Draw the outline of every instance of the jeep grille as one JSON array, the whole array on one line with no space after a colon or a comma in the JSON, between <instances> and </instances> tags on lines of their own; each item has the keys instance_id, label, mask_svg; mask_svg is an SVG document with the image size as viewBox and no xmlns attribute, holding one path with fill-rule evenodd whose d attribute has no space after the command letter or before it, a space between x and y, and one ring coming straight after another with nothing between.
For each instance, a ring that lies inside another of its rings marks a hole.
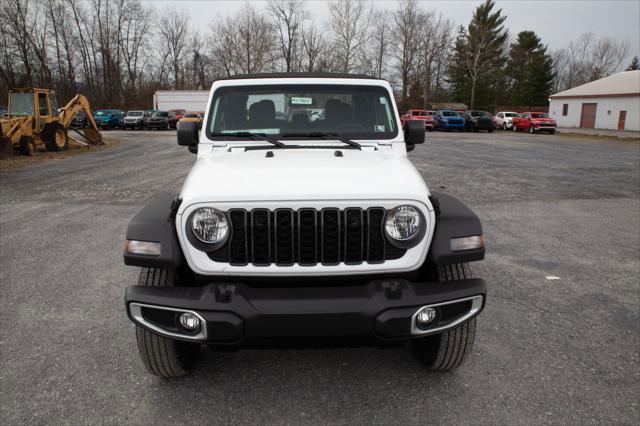
<instances>
[{"instance_id":1,"label":"jeep grille","mask_svg":"<svg viewBox=\"0 0 640 426\"><path fill-rule=\"evenodd\" d=\"M325 208L321 210L305 208L296 211L289 209L255 209L250 211L234 209L228 211L232 232L230 240L221 248L207 254L212 260L238 266L250 264L257 266L267 266L273 264L280 266L290 266L296 264L304 266L349 264L353 265L365 262L374 264L402 257L406 250L394 247L386 239L383 233L383 224L386 211L382 208L370 208L366 210L358 208L347 208L343 210L336 208Z\"/></svg>"}]
</instances>

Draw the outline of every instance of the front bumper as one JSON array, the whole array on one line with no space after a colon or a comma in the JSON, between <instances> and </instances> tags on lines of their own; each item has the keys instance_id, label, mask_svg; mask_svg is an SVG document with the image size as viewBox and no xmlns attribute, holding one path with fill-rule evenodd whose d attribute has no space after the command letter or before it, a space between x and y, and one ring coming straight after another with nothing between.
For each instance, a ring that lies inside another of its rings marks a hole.
<instances>
[{"instance_id":1,"label":"front bumper","mask_svg":"<svg viewBox=\"0 0 640 426\"><path fill-rule=\"evenodd\" d=\"M158 122L148 121L147 123L147 127L152 128L167 128L168 126L168 122L164 121Z\"/></svg>"},{"instance_id":2,"label":"front bumper","mask_svg":"<svg viewBox=\"0 0 640 426\"><path fill-rule=\"evenodd\" d=\"M443 129L464 129L465 127L465 123L463 122L459 123L441 123L440 127Z\"/></svg>"},{"instance_id":3,"label":"front bumper","mask_svg":"<svg viewBox=\"0 0 640 426\"><path fill-rule=\"evenodd\" d=\"M403 279L372 281L365 285L351 286L279 287L253 287L243 284L211 284L200 287L157 287L131 286L126 289L125 302L128 315L133 322L155 333L175 339L225 345L240 345L279 339L340 338L366 338L380 342L404 340L449 330L478 315L484 307L487 287L482 279L470 279L455 281L413 283ZM418 310L431 305L438 311L438 318L427 328L417 329L415 319ZM202 327L196 332L187 332L178 325L178 315L188 311L199 317Z\"/></svg>"}]
</instances>

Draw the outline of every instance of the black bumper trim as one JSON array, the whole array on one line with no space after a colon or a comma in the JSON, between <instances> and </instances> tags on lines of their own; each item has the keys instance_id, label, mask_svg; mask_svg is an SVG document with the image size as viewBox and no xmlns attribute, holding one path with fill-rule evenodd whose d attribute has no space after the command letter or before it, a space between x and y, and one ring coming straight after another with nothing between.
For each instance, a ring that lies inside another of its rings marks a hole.
<instances>
[{"instance_id":1,"label":"black bumper trim","mask_svg":"<svg viewBox=\"0 0 640 426\"><path fill-rule=\"evenodd\" d=\"M483 307L486 300L486 285L482 279L470 279L455 281L413 283L403 279L373 281L363 286L301 287L250 287L244 284L211 284L200 287L174 287L170 288L135 286L127 287L125 298L128 316L135 322L128 308L131 302L195 311L207 321L207 343L220 344L239 344L266 339L295 338L368 337L383 341L404 340L414 337L411 333L411 318L418 307L480 295L484 296Z\"/></svg>"}]
</instances>

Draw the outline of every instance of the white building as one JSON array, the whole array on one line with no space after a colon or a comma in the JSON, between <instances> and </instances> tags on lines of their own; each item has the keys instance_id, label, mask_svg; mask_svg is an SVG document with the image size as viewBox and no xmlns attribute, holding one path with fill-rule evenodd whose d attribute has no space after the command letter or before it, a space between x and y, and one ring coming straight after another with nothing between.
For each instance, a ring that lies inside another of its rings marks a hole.
<instances>
[{"instance_id":1,"label":"white building","mask_svg":"<svg viewBox=\"0 0 640 426\"><path fill-rule=\"evenodd\" d=\"M208 102L209 90L159 90L154 93L153 100L154 109L166 111L174 109L182 109L195 112L205 112Z\"/></svg>"},{"instance_id":2,"label":"white building","mask_svg":"<svg viewBox=\"0 0 640 426\"><path fill-rule=\"evenodd\" d=\"M549 111L550 117L556 120L558 127L575 127L603 129L640 131L640 70L619 73L550 96L550 104Z\"/></svg>"}]
</instances>

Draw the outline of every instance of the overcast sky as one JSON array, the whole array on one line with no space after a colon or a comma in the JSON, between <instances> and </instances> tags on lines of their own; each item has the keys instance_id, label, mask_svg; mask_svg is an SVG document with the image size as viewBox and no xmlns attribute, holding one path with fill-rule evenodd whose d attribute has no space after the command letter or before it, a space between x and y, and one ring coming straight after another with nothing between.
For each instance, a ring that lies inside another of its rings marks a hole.
<instances>
[{"instance_id":1,"label":"overcast sky","mask_svg":"<svg viewBox=\"0 0 640 426\"><path fill-rule=\"evenodd\" d=\"M575 40L583 33L590 31L599 36L607 36L627 40L630 46L630 57L640 53L640 0L509 0L503 1L497 0L496 5L508 16L506 24L512 36L523 30L534 30L551 49L565 47L571 40ZM202 0L196 1L143 0L149 4L153 4L157 10L171 5L188 11L195 26L206 31L214 16L234 13L243 6L243 1L218 0L212 1ZM439 1L423 0L419 2L423 8L439 11L457 24L467 25L476 6L483 2L479 0L457 0ZM307 7L316 22L326 22L328 18L327 4L325 0L307 0ZM376 0L372 2L376 8L395 9L398 1ZM258 0L248 2L263 10L266 2Z\"/></svg>"}]
</instances>

